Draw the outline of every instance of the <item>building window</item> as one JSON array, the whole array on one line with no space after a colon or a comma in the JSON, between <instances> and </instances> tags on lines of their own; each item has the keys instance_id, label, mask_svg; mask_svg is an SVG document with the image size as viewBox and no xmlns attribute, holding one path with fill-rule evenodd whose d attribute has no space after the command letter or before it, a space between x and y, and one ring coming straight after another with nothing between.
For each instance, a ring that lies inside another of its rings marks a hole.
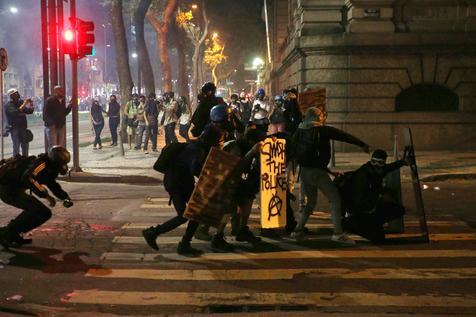
<instances>
[{"instance_id":1,"label":"building window","mask_svg":"<svg viewBox=\"0 0 476 317\"><path fill-rule=\"evenodd\" d=\"M396 111L458 111L459 107L459 99L458 95L448 88L444 86L435 84L419 84L410 87L401 92L396 98Z\"/></svg>"}]
</instances>

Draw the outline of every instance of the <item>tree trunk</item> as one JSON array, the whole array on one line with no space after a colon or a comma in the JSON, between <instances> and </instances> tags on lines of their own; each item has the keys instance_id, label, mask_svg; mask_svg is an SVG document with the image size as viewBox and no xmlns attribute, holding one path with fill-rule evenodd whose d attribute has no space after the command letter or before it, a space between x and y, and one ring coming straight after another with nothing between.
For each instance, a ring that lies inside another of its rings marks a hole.
<instances>
[{"instance_id":1,"label":"tree trunk","mask_svg":"<svg viewBox=\"0 0 476 317\"><path fill-rule=\"evenodd\" d=\"M186 51L185 34L180 28L176 27L175 33L177 53L178 57L178 78L177 85L178 83L177 89L180 96L188 96L188 85L187 68L188 62L187 64Z\"/></svg>"},{"instance_id":2,"label":"tree trunk","mask_svg":"<svg viewBox=\"0 0 476 317\"><path fill-rule=\"evenodd\" d=\"M116 62L120 86L121 100L121 113L133 89L133 85L129 63L128 52L128 47L127 43L122 11L122 0L111 0L111 13L112 27L116 50ZM122 119L121 122L121 130L119 134L120 140L121 155L124 156L123 139L125 127Z\"/></svg>"},{"instance_id":3,"label":"tree trunk","mask_svg":"<svg viewBox=\"0 0 476 317\"><path fill-rule=\"evenodd\" d=\"M216 72L216 70L217 66L216 66L212 68L211 71L212 76L213 80L214 83L217 88L218 86L218 78Z\"/></svg>"},{"instance_id":4,"label":"tree trunk","mask_svg":"<svg viewBox=\"0 0 476 317\"><path fill-rule=\"evenodd\" d=\"M155 93L155 85L154 76L150 59L144 36L144 24L145 16L151 4L152 0L141 0L134 14L134 19L136 34L136 41L138 57L138 62L144 83L146 94L153 92Z\"/></svg>"}]
</instances>

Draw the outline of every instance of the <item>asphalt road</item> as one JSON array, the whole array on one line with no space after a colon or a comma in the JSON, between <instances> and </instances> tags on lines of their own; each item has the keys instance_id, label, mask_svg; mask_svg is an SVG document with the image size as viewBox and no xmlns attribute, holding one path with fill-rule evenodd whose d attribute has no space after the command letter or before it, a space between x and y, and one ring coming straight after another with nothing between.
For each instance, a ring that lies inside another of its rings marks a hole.
<instances>
[{"instance_id":1,"label":"asphalt road","mask_svg":"<svg viewBox=\"0 0 476 317\"><path fill-rule=\"evenodd\" d=\"M139 315L234 312L238 315L255 312L255 316L457 316L474 315L476 306L476 236L474 228L475 181L457 182L431 183L431 187L424 191L432 242L428 244L411 240L420 231L414 212L411 187L404 183L404 196L408 211L405 234L387 245L374 246L360 239L356 246L344 247L329 241L331 230L327 201L321 196L318 207L322 212L316 212L308 225L311 232L307 240L297 243L288 239L267 238L254 248L246 244L235 242L237 249L234 253L214 253L208 243L194 240L194 245L206 253L200 258L179 257L175 252L184 227L158 238L160 251L156 252L146 246L140 235L142 228L162 222L174 215L174 210L167 205L168 198L162 187L109 184L63 184L77 204L67 211L62 206L54 207L54 218L33 232L34 245L0 253L0 316L34 314L44 316L99 316L103 313ZM0 224L6 224L18 211L3 204ZM254 210L250 226L259 233L259 210Z\"/></svg>"}]
</instances>

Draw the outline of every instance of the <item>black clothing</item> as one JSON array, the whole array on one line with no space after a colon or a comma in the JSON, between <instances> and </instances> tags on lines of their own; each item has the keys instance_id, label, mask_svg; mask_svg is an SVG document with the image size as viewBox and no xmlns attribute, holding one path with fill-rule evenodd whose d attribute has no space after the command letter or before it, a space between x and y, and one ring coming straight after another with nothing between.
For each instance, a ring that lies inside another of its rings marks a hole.
<instances>
[{"instance_id":1,"label":"black clothing","mask_svg":"<svg viewBox=\"0 0 476 317\"><path fill-rule=\"evenodd\" d=\"M61 128L65 125L66 121L66 116L71 112L71 106L66 107L64 97L61 101L54 96L49 96L46 101L43 110L43 118L46 127L53 126L57 128Z\"/></svg>"},{"instance_id":2,"label":"black clothing","mask_svg":"<svg viewBox=\"0 0 476 317\"><path fill-rule=\"evenodd\" d=\"M102 146L101 137L101 133L104 127L104 122L100 123L102 124L94 124L93 126L95 134L94 147L98 146L96 145Z\"/></svg>"},{"instance_id":3,"label":"black clothing","mask_svg":"<svg viewBox=\"0 0 476 317\"><path fill-rule=\"evenodd\" d=\"M99 104L93 104L91 107L90 114L91 112L91 116L94 122L92 123L95 125L104 125L103 109L102 108Z\"/></svg>"},{"instance_id":4,"label":"black clothing","mask_svg":"<svg viewBox=\"0 0 476 317\"><path fill-rule=\"evenodd\" d=\"M117 145L118 139L118 137L117 130L120 123L120 118L119 116L117 117L109 117L109 126L111 135L112 143L112 144Z\"/></svg>"},{"instance_id":5,"label":"black clothing","mask_svg":"<svg viewBox=\"0 0 476 317\"><path fill-rule=\"evenodd\" d=\"M319 126L309 129L301 129L299 128L293 136L292 140L293 155L295 155L297 150L300 146L306 147L306 155L297 158L299 164L304 167L326 169L329 163L331 156L331 149L330 140L340 141L356 145L362 147L366 145L363 141L343 131L333 127L327 126Z\"/></svg>"},{"instance_id":6,"label":"black clothing","mask_svg":"<svg viewBox=\"0 0 476 317\"><path fill-rule=\"evenodd\" d=\"M158 115L159 113L157 103L155 100L147 100L144 107L145 116L146 116L150 126L151 125L158 126Z\"/></svg>"},{"instance_id":7,"label":"black clothing","mask_svg":"<svg viewBox=\"0 0 476 317\"><path fill-rule=\"evenodd\" d=\"M23 104L23 100L19 100L15 102L11 99L5 106L5 111L8 123L12 128L27 129L27 121L26 114L33 114L33 108L26 107L21 110L18 108Z\"/></svg>"},{"instance_id":8,"label":"black clothing","mask_svg":"<svg viewBox=\"0 0 476 317\"><path fill-rule=\"evenodd\" d=\"M300 122L301 124L302 120L302 114L301 114L297 100L293 99L289 100L285 100L284 105L284 112L283 112L285 123L285 129L288 133L293 134L295 133L298 128Z\"/></svg>"},{"instance_id":9,"label":"black clothing","mask_svg":"<svg viewBox=\"0 0 476 317\"><path fill-rule=\"evenodd\" d=\"M191 122L194 126L191 131L192 135L198 138L203 131L205 127L210 121L210 112L213 107L220 104L224 103L223 99L215 96L207 96L200 100L196 110L192 115Z\"/></svg>"},{"instance_id":10,"label":"black clothing","mask_svg":"<svg viewBox=\"0 0 476 317\"><path fill-rule=\"evenodd\" d=\"M108 105L108 109L107 114L109 118L120 118L120 104L116 101L110 101Z\"/></svg>"}]
</instances>

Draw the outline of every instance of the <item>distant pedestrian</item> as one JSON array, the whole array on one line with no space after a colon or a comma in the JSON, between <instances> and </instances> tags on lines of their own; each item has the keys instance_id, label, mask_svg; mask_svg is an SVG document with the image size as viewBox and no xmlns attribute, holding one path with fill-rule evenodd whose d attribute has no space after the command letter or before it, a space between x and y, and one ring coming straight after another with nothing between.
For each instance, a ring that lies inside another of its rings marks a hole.
<instances>
[{"instance_id":1,"label":"distant pedestrian","mask_svg":"<svg viewBox=\"0 0 476 317\"><path fill-rule=\"evenodd\" d=\"M173 99L175 94L172 92L168 92L164 94L164 114L165 118L164 122L165 136L166 145L170 144L174 142L179 142L176 135L175 130L178 119L177 113L178 111L178 105L177 101Z\"/></svg>"},{"instance_id":2,"label":"distant pedestrian","mask_svg":"<svg viewBox=\"0 0 476 317\"><path fill-rule=\"evenodd\" d=\"M187 101L186 97L182 96L183 97L180 97L178 101L178 105L180 108L179 129L179 135L184 138L187 142L190 141L188 132L189 132L190 127L191 123L190 124L191 119L192 111L190 104Z\"/></svg>"},{"instance_id":3,"label":"distant pedestrian","mask_svg":"<svg viewBox=\"0 0 476 317\"><path fill-rule=\"evenodd\" d=\"M19 92L15 89L10 89L7 93L10 99L5 106L5 110L13 145L13 156L19 155L20 147L22 151L22 156L28 156L29 143L31 140L31 132L27 128L27 121L26 114L32 114L34 110L32 99L21 100Z\"/></svg>"},{"instance_id":4,"label":"distant pedestrian","mask_svg":"<svg viewBox=\"0 0 476 317\"><path fill-rule=\"evenodd\" d=\"M145 96L141 95L139 98L139 104L137 108L136 120L137 122L136 135L135 146L135 150L139 150L141 149L144 138L144 134L146 130L148 124L147 123L147 119L145 115L145 104L146 100Z\"/></svg>"},{"instance_id":5,"label":"distant pedestrian","mask_svg":"<svg viewBox=\"0 0 476 317\"><path fill-rule=\"evenodd\" d=\"M109 127L111 135L111 146L117 146L118 138L117 130L120 123L120 105L117 101L117 99L115 95L111 95L110 97L110 101L109 101L107 114L109 118Z\"/></svg>"},{"instance_id":6,"label":"distant pedestrian","mask_svg":"<svg viewBox=\"0 0 476 317\"><path fill-rule=\"evenodd\" d=\"M138 125L136 120L137 114L137 109L139 105L139 102L138 95L134 93L132 96L131 100L128 102L124 108L124 113L127 126L128 143L129 149L130 151L132 148L132 142L136 132L137 125Z\"/></svg>"},{"instance_id":7,"label":"distant pedestrian","mask_svg":"<svg viewBox=\"0 0 476 317\"><path fill-rule=\"evenodd\" d=\"M92 104L90 112L91 114L91 119L93 126L95 134L95 138L93 148L94 150L98 149L102 149L101 134L102 131L104 127L104 121L103 112L105 112L97 100L94 100Z\"/></svg>"},{"instance_id":8,"label":"distant pedestrian","mask_svg":"<svg viewBox=\"0 0 476 317\"><path fill-rule=\"evenodd\" d=\"M50 149L54 146L57 145L65 147L66 131L66 117L71 111L72 104L70 103L66 105L64 90L62 86L54 86L54 95L47 98L43 111L43 118L45 125L45 129L47 140L48 149Z\"/></svg>"},{"instance_id":9,"label":"distant pedestrian","mask_svg":"<svg viewBox=\"0 0 476 317\"><path fill-rule=\"evenodd\" d=\"M150 139L152 145L152 151L157 153L157 145L158 123L158 117L159 113L158 102L156 101L156 97L155 93L150 93L144 109L145 113L145 117L147 122L146 133L143 150L144 149L144 154L148 154L148 144Z\"/></svg>"}]
</instances>

